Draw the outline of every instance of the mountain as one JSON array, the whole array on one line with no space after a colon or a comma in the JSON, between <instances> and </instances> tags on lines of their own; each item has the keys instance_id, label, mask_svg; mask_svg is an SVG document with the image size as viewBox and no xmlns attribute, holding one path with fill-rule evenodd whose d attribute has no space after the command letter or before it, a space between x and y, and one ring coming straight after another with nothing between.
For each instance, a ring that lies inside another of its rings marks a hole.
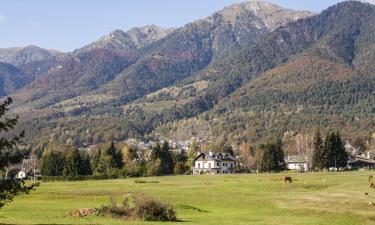
<instances>
[{"instance_id":1,"label":"mountain","mask_svg":"<svg viewBox=\"0 0 375 225\"><path fill-rule=\"evenodd\" d=\"M17 68L14 66L10 64L4 63L0 63L0 96L5 96L23 87L30 82L31 82L32 78L32 77L23 73Z\"/></svg>"},{"instance_id":2,"label":"mountain","mask_svg":"<svg viewBox=\"0 0 375 225\"><path fill-rule=\"evenodd\" d=\"M48 71L48 75L39 78L29 84L22 90L14 94L15 103L16 105L25 104L36 109L40 109L80 95L96 89L101 85L109 81L114 79L116 75L131 65L136 61L137 57L132 54L120 51L120 52L111 51L104 49L93 49L82 53L78 53L73 56L66 57L61 60L58 65L52 68Z\"/></svg>"},{"instance_id":3,"label":"mountain","mask_svg":"<svg viewBox=\"0 0 375 225\"><path fill-rule=\"evenodd\" d=\"M64 57L63 62L49 70L48 76L39 78L15 93L16 106L12 111L20 115L29 140L39 142L49 142L52 133L53 141L78 145L94 144L113 139L120 140L130 137L155 136L162 135L174 138L188 138L195 136L223 137L240 142L244 140L254 143L279 132L309 132L318 127L343 130L345 134L366 134L374 128L375 25L373 21L375 14L374 6L354 1L344 2L329 8L316 16L308 12L291 11L262 1L253 1L228 7L204 19L196 21L177 29L160 39L133 50L96 48L75 52Z\"/></svg>"},{"instance_id":4,"label":"mountain","mask_svg":"<svg viewBox=\"0 0 375 225\"><path fill-rule=\"evenodd\" d=\"M193 82L204 81L208 83L208 88L187 105L173 108L163 114L169 113L171 118L193 117L205 111L198 119L190 119L164 125L157 131L174 136L183 135L188 136L197 131L213 136L223 135L237 141L247 137L251 143L279 132L309 132L318 127L343 130L347 134L366 134L374 128L375 78L374 62L375 42L375 6L352 1L339 4L324 11L319 15L295 22L279 28L233 57L228 58L197 75Z\"/></svg>"},{"instance_id":5,"label":"mountain","mask_svg":"<svg viewBox=\"0 0 375 225\"><path fill-rule=\"evenodd\" d=\"M71 90L77 87L71 83L71 79L65 76L75 77L76 79L86 73L96 74L96 78L89 80L100 79L101 74L90 71L71 71L71 73L61 72L57 75L39 78L22 90L15 94L15 99L21 107L25 105L38 109L51 106L55 110L60 111L61 104L75 108L83 105L96 111L103 111L102 100L94 101L99 96L109 104L114 102L118 105L124 105L128 102L142 97L147 94L185 79L210 64L216 58L220 58L227 54L236 51L258 39L262 35L269 32L277 26L313 14L308 12L299 12L278 7L265 2L249 2L227 8L203 20L196 21L174 31L166 30L153 26L133 29L127 32L117 31L69 55L66 57L75 60L77 54L81 54L99 49L105 49L112 52L123 52L132 55L130 60L125 67L118 67L124 70L113 70L116 74L112 74L110 79L106 79L96 86L92 86L84 80L80 80L79 87L91 86L93 88L77 88L81 91ZM277 19L280 14L280 22L269 22ZM82 68L90 70L92 65ZM101 68L96 66L95 70L100 72ZM79 65L86 61L79 60ZM52 80L58 80L58 85ZM62 79L54 79L58 77Z\"/></svg>"},{"instance_id":6,"label":"mountain","mask_svg":"<svg viewBox=\"0 0 375 225\"><path fill-rule=\"evenodd\" d=\"M80 52L94 49L103 48L109 50L120 51L118 50L129 51L133 51L139 49L148 45L154 42L163 38L175 30L170 28L166 29L162 28L155 25L148 26L140 27L133 28L128 31L116 30L107 35L102 37L96 41L76 51Z\"/></svg>"},{"instance_id":7,"label":"mountain","mask_svg":"<svg viewBox=\"0 0 375 225\"><path fill-rule=\"evenodd\" d=\"M165 37L139 50L141 56L138 61L121 73L112 81L99 88L98 90L83 97L87 99L91 99L91 95L104 95L117 96L117 100L124 104L128 102L139 98L147 94L180 81L203 69L215 60L230 54L255 41L261 36L275 28L278 25L282 25L300 18L312 15L310 12L302 12L285 9L279 7L268 3L255 1L232 6L214 14L206 19L196 21L176 30ZM280 22L270 22L277 21L280 17Z\"/></svg>"},{"instance_id":8,"label":"mountain","mask_svg":"<svg viewBox=\"0 0 375 225\"><path fill-rule=\"evenodd\" d=\"M30 45L30 46L23 47L21 48L17 47L13 48L4 48L0 49L0 62L8 63L17 66L33 63L47 61L52 61L56 59L57 57L62 55L63 53L59 52L55 50L48 50L40 48L39 47Z\"/></svg>"}]
</instances>

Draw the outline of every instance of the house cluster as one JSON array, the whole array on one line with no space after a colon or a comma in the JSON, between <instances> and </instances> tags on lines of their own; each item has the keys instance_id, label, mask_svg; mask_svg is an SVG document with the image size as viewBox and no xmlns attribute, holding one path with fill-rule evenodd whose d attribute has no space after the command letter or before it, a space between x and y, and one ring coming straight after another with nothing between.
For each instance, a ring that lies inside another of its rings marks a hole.
<instances>
[{"instance_id":1,"label":"house cluster","mask_svg":"<svg viewBox=\"0 0 375 225\"><path fill-rule=\"evenodd\" d=\"M375 160L371 157L370 152L371 151L360 151L353 146L351 145L349 141L348 140L344 146L349 156L349 159L347 165L347 169L351 169L372 168L373 170L375 167ZM311 170L311 164L309 159L308 156L304 155L293 155L285 157L285 161L288 169L302 172L306 172Z\"/></svg>"},{"instance_id":2,"label":"house cluster","mask_svg":"<svg viewBox=\"0 0 375 225\"><path fill-rule=\"evenodd\" d=\"M203 152L198 154L194 160L194 164L193 173L194 175L209 174L228 174L233 173L235 172L236 162L237 161L235 157L234 157L228 153L211 153L213 152L205 153Z\"/></svg>"},{"instance_id":3,"label":"house cluster","mask_svg":"<svg viewBox=\"0 0 375 225\"><path fill-rule=\"evenodd\" d=\"M13 169L14 169L19 172L17 172L16 178L21 179L26 179L28 178L36 180L41 179L41 176L40 171L38 167L39 163L37 156L33 155L28 158L24 159L23 159L22 163L18 164L15 165Z\"/></svg>"}]
</instances>

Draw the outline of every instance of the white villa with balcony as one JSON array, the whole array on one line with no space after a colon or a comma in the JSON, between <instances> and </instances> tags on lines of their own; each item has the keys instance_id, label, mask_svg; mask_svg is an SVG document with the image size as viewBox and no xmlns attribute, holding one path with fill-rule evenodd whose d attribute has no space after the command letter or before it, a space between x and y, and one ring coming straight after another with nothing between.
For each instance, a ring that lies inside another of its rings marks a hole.
<instances>
[{"instance_id":1,"label":"white villa with balcony","mask_svg":"<svg viewBox=\"0 0 375 225\"><path fill-rule=\"evenodd\" d=\"M211 153L199 153L195 159L194 160L194 166L193 173L194 175L207 174L228 174L233 173L235 172L236 160L233 156L228 153L215 153L209 152Z\"/></svg>"}]
</instances>

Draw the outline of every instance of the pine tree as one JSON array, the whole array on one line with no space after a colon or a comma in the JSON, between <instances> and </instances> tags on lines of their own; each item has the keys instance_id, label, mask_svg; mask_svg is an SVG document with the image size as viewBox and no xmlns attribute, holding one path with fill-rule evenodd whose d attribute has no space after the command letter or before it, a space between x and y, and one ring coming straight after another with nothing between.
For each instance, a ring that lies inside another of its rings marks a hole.
<instances>
[{"instance_id":1,"label":"pine tree","mask_svg":"<svg viewBox=\"0 0 375 225\"><path fill-rule=\"evenodd\" d=\"M42 157L41 164L41 171L42 175L47 176L59 176L63 175L64 167L64 157L62 153L58 151L52 150L46 150L48 151L44 152Z\"/></svg>"},{"instance_id":2,"label":"pine tree","mask_svg":"<svg viewBox=\"0 0 375 225\"><path fill-rule=\"evenodd\" d=\"M94 172L96 172L100 162L101 156L101 150L99 149L97 149L92 158L91 169Z\"/></svg>"},{"instance_id":3,"label":"pine tree","mask_svg":"<svg viewBox=\"0 0 375 225\"><path fill-rule=\"evenodd\" d=\"M332 132L327 135L324 146L324 151L326 159L325 162L325 168L329 168L333 167L339 169L340 167L344 167L347 165L348 155L344 147L341 137L339 133Z\"/></svg>"},{"instance_id":4,"label":"pine tree","mask_svg":"<svg viewBox=\"0 0 375 225\"><path fill-rule=\"evenodd\" d=\"M170 151L169 143L166 141L165 141L161 149L161 161L163 170L163 174L172 174L173 172L174 167L174 163L172 155Z\"/></svg>"},{"instance_id":5,"label":"pine tree","mask_svg":"<svg viewBox=\"0 0 375 225\"><path fill-rule=\"evenodd\" d=\"M113 141L111 141L106 149L105 148L104 154L110 157L111 158L110 167L115 168L122 168L123 164L122 160L123 161L121 152L117 150Z\"/></svg>"},{"instance_id":6,"label":"pine tree","mask_svg":"<svg viewBox=\"0 0 375 225\"><path fill-rule=\"evenodd\" d=\"M337 133L336 136L336 141L337 155L337 168L342 167L343 167L347 166L347 164L349 157L347 152L346 151L345 146L343 142L339 133Z\"/></svg>"},{"instance_id":7,"label":"pine tree","mask_svg":"<svg viewBox=\"0 0 375 225\"><path fill-rule=\"evenodd\" d=\"M69 177L76 177L83 174L82 173L81 169L82 161L81 156L78 149L74 149L67 153L67 154L65 158L64 170L63 175Z\"/></svg>"},{"instance_id":8,"label":"pine tree","mask_svg":"<svg viewBox=\"0 0 375 225\"><path fill-rule=\"evenodd\" d=\"M312 166L313 169L317 169L322 170L325 166L325 158L323 149L324 145L319 128L315 133L314 137L313 146Z\"/></svg>"},{"instance_id":9,"label":"pine tree","mask_svg":"<svg viewBox=\"0 0 375 225\"><path fill-rule=\"evenodd\" d=\"M92 174L92 172L90 158L87 152L85 151L81 153L81 158L82 160L80 168L80 174L83 175L88 175Z\"/></svg>"},{"instance_id":10,"label":"pine tree","mask_svg":"<svg viewBox=\"0 0 375 225\"><path fill-rule=\"evenodd\" d=\"M25 155L16 150L15 146L19 143L20 139L24 136L24 131L16 135L11 139L7 139L5 132L12 130L18 122L18 117L13 118L5 117L4 119L5 114L8 110L9 105L12 103L12 99L9 96L0 106L0 132L3 134L0 143L0 175L4 173L6 174L7 167L14 164L20 163L25 156ZM34 188L36 184L32 184L29 186L26 185L24 180L20 179L14 179L14 177L6 177L0 176L0 209L6 204L12 201L15 196L21 193L27 193Z\"/></svg>"},{"instance_id":11,"label":"pine tree","mask_svg":"<svg viewBox=\"0 0 375 225\"><path fill-rule=\"evenodd\" d=\"M286 169L286 163L285 165L283 146L282 141L279 137L275 142L268 142L265 144L261 144L260 148L263 152L262 158L261 161L261 170L265 172L279 172Z\"/></svg>"}]
</instances>

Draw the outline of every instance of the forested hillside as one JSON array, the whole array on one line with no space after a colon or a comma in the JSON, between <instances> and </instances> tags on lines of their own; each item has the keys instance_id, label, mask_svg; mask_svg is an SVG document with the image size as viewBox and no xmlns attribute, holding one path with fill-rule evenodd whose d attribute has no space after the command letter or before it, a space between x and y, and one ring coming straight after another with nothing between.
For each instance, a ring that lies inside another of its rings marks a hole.
<instances>
[{"instance_id":1,"label":"forested hillside","mask_svg":"<svg viewBox=\"0 0 375 225\"><path fill-rule=\"evenodd\" d=\"M233 80L226 76L218 87L211 81L215 73L208 72L202 76L212 82L211 89L200 98L212 105L218 102L209 112L203 114L198 120L194 119L185 121L186 127L196 127L195 131L208 126L205 121L220 121L205 130L212 135L227 135L239 139L245 136L254 141L273 133L283 131L305 132L320 126L330 129L343 129L346 133L357 134L369 134L374 127L375 75L372 65L375 60L373 56L375 40L374 24L375 12L373 6L356 2L346 2L330 8L319 15L283 27L268 35L264 42L259 42L235 56L231 64L227 66L227 74L235 74ZM164 124L163 131L175 133L179 130L188 131L179 123L169 126ZM226 96L233 90L245 83L245 85L223 99L217 99L216 96ZM256 50L258 56L264 57L257 61L252 57ZM244 82L238 82L238 77L243 77ZM209 91L216 91L215 94L208 95Z\"/></svg>"},{"instance_id":2,"label":"forested hillside","mask_svg":"<svg viewBox=\"0 0 375 225\"><path fill-rule=\"evenodd\" d=\"M146 112L136 102L146 105L143 101L148 96L161 99L153 93L182 85L182 97L172 100L179 106L196 101L195 96L206 91L207 82L190 82L196 75L218 63L225 62L229 55L233 55L257 41L263 36L288 23L314 14L310 12L289 10L263 1L252 1L230 6L204 19L196 21L176 29L165 29L154 26L135 28L127 32L117 30L93 43L59 57L56 63L50 64L45 73L14 94L15 106L12 111L21 116L29 141L43 142L56 141L60 143L73 142L75 146L102 142L112 139L120 140L130 137L141 137L145 134L152 132L154 128L164 122L180 118L167 111L159 115L159 110L176 108L167 101L148 106L152 113Z\"/></svg>"},{"instance_id":3,"label":"forested hillside","mask_svg":"<svg viewBox=\"0 0 375 225\"><path fill-rule=\"evenodd\" d=\"M31 74L31 80L3 93L14 95L15 105L12 112L21 116L21 127L25 128L28 141L42 146L52 142L82 146L132 137L157 136L161 135L172 138L209 137L223 137L234 142L246 140L256 142L278 132L304 132L320 127L344 130L346 134L369 134L374 127L375 37L375 7L369 4L352 1L338 4L317 15L309 12L288 10L263 1L253 1L228 7L206 18L175 29L164 29L154 26L133 29L127 32L115 31L95 42L73 52L56 56L39 63L42 67L32 67L32 62L15 66L14 71L18 70L20 75Z\"/></svg>"}]
</instances>

